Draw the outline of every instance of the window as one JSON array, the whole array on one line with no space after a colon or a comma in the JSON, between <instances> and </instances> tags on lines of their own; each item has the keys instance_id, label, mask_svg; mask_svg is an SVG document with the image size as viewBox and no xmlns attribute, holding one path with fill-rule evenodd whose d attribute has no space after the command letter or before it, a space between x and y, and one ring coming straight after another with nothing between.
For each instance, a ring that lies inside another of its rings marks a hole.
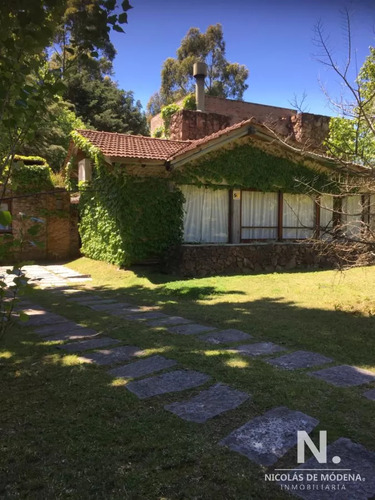
<instances>
[{"instance_id":1,"label":"window","mask_svg":"<svg viewBox=\"0 0 375 500\"><path fill-rule=\"evenodd\" d=\"M195 186L183 185L181 190L185 198L184 211L184 241L194 243L226 243L228 239L229 205L229 194L228 190L221 189L215 190L203 187L199 188Z\"/></svg>"},{"instance_id":2,"label":"window","mask_svg":"<svg viewBox=\"0 0 375 500\"><path fill-rule=\"evenodd\" d=\"M345 235L350 238L355 238L359 236L361 231L364 226L362 221L363 211L362 195L356 195L343 198L342 203L342 229Z\"/></svg>"},{"instance_id":3,"label":"window","mask_svg":"<svg viewBox=\"0 0 375 500\"><path fill-rule=\"evenodd\" d=\"M314 199L307 195L293 194L283 194L283 239L302 239L311 237L314 235L315 223L315 204Z\"/></svg>"},{"instance_id":4,"label":"window","mask_svg":"<svg viewBox=\"0 0 375 500\"><path fill-rule=\"evenodd\" d=\"M0 210L3 211L7 211L11 212L10 203L11 202L2 202L0 205ZM0 224L0 233L3 232L11 232L11 226L4 226Z\"/></svg>"},{"instance_id":5,"label":"window","mask_svg":"<svg viewBox=\"0 0 375 500\"><path fill-rule=\"evenodd\" d=\"M318 201L318 206L320 207L319 228L320 238L326 239L331 237L334 225L335 213L334 204L334 200L333 196L329 195L322 195Z\"/></svg>"},{"instance_id":6,"label":"window","mask_svg":"<svg viewBox=\"0 0 375 500\"><path fill-rule=\"evenodd\" d=\"M241 241L257 239L277 239L278 235L278 193L266 193L251 191L242 191L241 198Z\"/></svg>"}]
</instances>

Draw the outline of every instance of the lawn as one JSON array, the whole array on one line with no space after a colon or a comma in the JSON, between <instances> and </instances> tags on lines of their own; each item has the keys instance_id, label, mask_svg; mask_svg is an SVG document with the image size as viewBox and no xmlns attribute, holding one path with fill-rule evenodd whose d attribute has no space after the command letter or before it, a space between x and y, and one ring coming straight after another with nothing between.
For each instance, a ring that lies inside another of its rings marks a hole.
<instances>
[{"instance_id":1,"label":"lawn","mask_svg":"<svg viewBox=\"0 0 375 500\"><path fill-rule=\"evenodd\" d=\"M105 368L80 364L76 357L57 352L53 343L44 343L26 327L15 327L0 348L1 401L0 496L7 498L203 499L280 499L289 498L275 486L264 481L265 470L238 454L216 444L230 432L252 418L280 405L305 412L321 421L311 436L316 440L319 430L327 430L329 443L343 435L375 451L374 403L362 397L363 388L336 388L307 375L304 370L290 373L273 367L261 361L209 346L193 336L172 335L161 328L153 329L94 311L43 290L33 290L30 294L33 300L65 316L153 353L159 353L177 360L181 366L211 374L212 381L220 381L250 393L252 398L239 407L203 424L188 423L163 409L166 403L187 398L184 393L157 397L141 401L127 391L122 380L109 378ZM349 270L343 274L332 271L281 273L182 280L144 268L125 271L83 258L67 264L72 268L92 275L94 281L86 286L105 298L114 297L142 305L157 305L162 312L179 315L221 328L239 328L261 339L274 341L291 350L308 349L334 358L337 362L352 364L375 371L375 267ZM279 468L296 466L295 448L276 464Z\"/></svg>"}]
</instances>

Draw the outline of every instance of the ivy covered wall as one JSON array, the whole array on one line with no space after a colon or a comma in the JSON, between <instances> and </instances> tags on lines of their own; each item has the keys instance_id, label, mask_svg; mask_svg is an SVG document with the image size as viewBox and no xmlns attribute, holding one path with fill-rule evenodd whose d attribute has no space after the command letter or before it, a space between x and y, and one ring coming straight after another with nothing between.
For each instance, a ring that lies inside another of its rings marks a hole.
<instances>
[{"instance_id":1,"label":"ivy covered wall","mask_svg":"<svg viewBox=\"0 0 375 500\"><path fill-rule=\"evenodd\" d=\"M110 167L105 163L100 151L83 138L77 134L73 139L94 163L93 178L89 184L81 187L80 210L81 219L79 228L82 242L82 253L91 258L119 265L127 265L153 257L160 257L171 247L179 244L182 238L183 214L183 196L179 190L171 188L169 180L158 178L141 178L127 175L123 167Z\"/></svg>"},{"instance_id":2,"label":"ivy covered wall","mask_svg":"<svg viewBox=\"0 0 375 500\"><path fill-rule=\"evenodd\" d=\"M210 185L214 188L220 188L255 189L265 192L281 191L291 193L301 193L312 188L324 192L335 192L335 187L333 181L333 177L324 172L315 170L281 157L269 154L250 144L241 144L231 149L222 150L206 154L200 159L183 166L181 170L176 169L173 173L174 180L180 184Z\"/></svg>"}]
</instances>

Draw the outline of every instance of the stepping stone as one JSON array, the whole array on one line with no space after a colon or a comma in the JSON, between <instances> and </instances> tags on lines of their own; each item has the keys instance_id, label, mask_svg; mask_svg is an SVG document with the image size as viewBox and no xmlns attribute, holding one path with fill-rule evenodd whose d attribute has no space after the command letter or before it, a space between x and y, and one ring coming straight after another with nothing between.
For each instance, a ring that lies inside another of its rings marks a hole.
<instances>
[{"instance_id":1,"label":"stepping stone","mask_svg":"<svg viewBox=\"0 0 375 500\"><path fill-rule=\"evenodd\" d=\"M101 297L85 292L85 295L74 296L68 299L71 302L75 302L79 303L84 302L99 302L102 300Z\"/></svg>"},{"instance_id":2,"label":"stepping stone","mask_svg":"<svg viewBox=\"0 0 375 500\"><path fill-rule=\"evenodd\" d=\"M145 307L134 306L135 307L120 307L117 311L114 307L113 311L111 311L111 315L117 316L123 318L125 318L131 315L139 313L151 312L149 308Z\"/></svg>"},{"instance_id":3,"label":"stepping stone","mask_svg":"<svg viewBox=\"0 0 375 500\"><path fill-rule=\"evenodd\" d=\"M277 407L267 412L263 415L255 418L234 431L221 441L219 444L223 446L227 446L232 450L244 455L251 460L261 465L268 466L272 465L293 447L297 444L297 431L305 431L309 433L318 425L319 421L301 412L291 410L286 407Z\"/></svg>"},{"instance_id":4,"label":"stepping stone","mask_svg":"<svg viewBox=\"0 0 375 500\"><path fill-rule=\"evenodd\" d=\"M113 300L109 299L104 299L106 300L93 301L89 301L86 303L80 303L80 305L85 305L90 308L94 309L96 307L103 305L114 305L117 303Z\"/></svg>"},{"instance_id":5,"label":"stepping stone","mask_svg":"<svg viewBox=\"0 0 375 500\"><path fill-rule=\"evenodd\" d=\"M96 303L92 305L91 303L89 306L90 308L96 311L104 311L110 313L119 309L122 307L126 307L131 305L127 303L122 303L110 302L112 303L102 304L103 303L96 304Z\"/></svg>"},{"instance_id":6,"label":"stepping stone","mask_svg":"<svg viewBox=\"0 0 375 500\"><path fill-rule=\"evenodd\" d=\"M178 316L168 316L167 318L150 321L147 324L153 327L159 327L171 325L175 325L192 323L192 321Z\"/></svg>"},{"instance_id":7,"label":"stepping stone","mask_svg":"<svg viewBox=\"0 0 375 500\"><path fill-rule=\"evenodd\" d=\"M66 321L68 322L61 323L54 325L49 325L41 326L33 332L43 337L49 336L50 335L54 335L58 333L65 333L74 331L79 330L83 328L82 326L72 321Z\"/></svg>"},{"instance_id":8,"label":"stepping stone","mask_svg":"<svg viewBox=\"0 0 375 500\"><path fill-rule=\"evenodd\" d=\"M206 342L214 344L222 344L241 341L251 340L252 336L242 331L235 329L229 329L221 331L207 334L199 336L199 338Z\"/></svg>"},{"instance_id":9,"label":"stepping stone","mask_svg":"<svg viewBox=\"0 0 375 500\"><path fill-rule=\"evenodd\" d=\"M282 490L287 492L289 487L289 491L300 498L308 500L363 500L374 498L375 494L375 453L368 451L365 447L346 438L340 438L327 447L327 464L321 464L313 457L297 468L290 471L288 475L292 479L294 472L300 476L297 481L277 482L282 486ZM358 479L344 481L342 475L353 475ZM313 481L306 475L316 474L318 479ZM323 478L328 475L333 477L328 481ZM344 469L341 473L339 469ZM361 479L357 478L358 474Z\"/></svg>"},{"instance_id":10,"label":"stepping stone","mask_svg":"<svg viewBox=\"0 0 375 500\"><path fill-rule=\"evenodd\" d=\"M24 308L23 311L26 314L30 317L43 315L50 314L47 310L40 306L35 305L35 306Z\"/></svg>"},{"instance_id":11,"label":"stepping stone","mask_svg":"<svg viewBox=\"0 0 375 500\"><path fill-rule=\"evenodd\" d=\"M105 300L99 298L97 299L83 299L83 298L79 300L74 300L74 302L81 306L82 306L90 307L94 305L107 304L111 304L115 302L112 300L107 299Z\"/></svg>"},{"instance_id":12,"label":"stepping stone","mask_svg":"<svg viewBox=\"0 0 375 500\"><path fill-rule=\"evenodd\" d=\"M187 335L191 335L209 331L214 330L215 330L215 328L199 324L193 324L195 323L191 324L176 326L168 328L166 329L171 333L176 334Z\"/></svg>"},{"instance_id":13,"label":"stepping stone","mask_svg":"<svg viewBox=\"0 0 375 500\"><path fill-rule=\"evenodd\" d=\"M50 336L44 338L44 342L55 341L60 341L75 340L98 336L99 334L98 332L92 329L84 327L77 327L77 328L70 330L64 333L60 333Z\"/></svg>"},{"instance_id":14,"label":"stepping stone","mask_svg":"<svg viewBox=\"0 0 375 500\"><path fill-rule=\"evenodd\" d=\"M208 381L211 377L203 373L191 370L176 370L161 375L148 378L138 381L131 382L126 385L126 388L137 396L138 398L143 399L167 393L178 392L196 387L201 385Z\"/></svg>"},{"instance_id":15,"label":"stepping stone","mask_svg":"<svg viewBox=\"0 0 375 500\"><path fill-rule=\"evenodd\" d=\"M117 339L115 339L108 337L101 337L92 339L80 341L72 343L60 345L56 346L57 348L65 350L69 352L79 352L108 346L121 342Z\"/></svg>"},{"instance_id":16,"label":"stepping stone","mask_svg":"<svg viewBox=\"0 0 375 500\"><path fill-rule=\"evenodd\" d=\"M364 396L369 399L375 401L375 389L370 389L372 390L369 390L363 393L363 397Z\"/></svg>"},{"instance_id":17,"label":"stepping stone","mask_svg":"<svg viewBox=\"0 0 375 500\"><path fill-rule=\"evenodd\" d=\"M261 343L247 344L243 345L233 348L228 349L228 351L234 351L240 354L251 356L267 355L276 353L281 352L286 350L285 348L275 344L271 342L259 342Z\"/></svg>"},{"instance_id":18,"label":"stepping stone","mask_svg":"<svg viewBox=\"0 0 375 500\"><path fill-rule=\"evenodd\" d=\"M292 353L281 356L277 358L267 360L266 362L272 365L289 370L308 368L313 366L322 365L327 363L331 363L333 360L317 353L306 351L297 351Z\"/></svg>"},{"instance_id":19,"label":"stepping stone","mask_svg":"<svg viewBox=\"0 0 375 500\"><path fill-rule=\"evenodd\" d=\"M34 326L54 324L65 323L69 323L68 319L59 315L52 313L46 313L43 315L35 315L29 318L26 322L21 322L25 326Z\"/></svg>"},{"instance_id":20,"label":"stepping stone","mask_svg":"<svg viewBox=\"0 0 375 500\"><path fill-rule=\"evenodd\" d=\"M163 313L157 312L153 312L149 311L151 312L140 312L136 314L133 314L126 316L126 319L132 321L145 321L155 319L165 318L167 315Z\"/></svg>"},{"instance_id":21,"label":"stepping stone","mask_svg":"<svg viewBox=\"0 0 375 500\"><path fill-rule=\"evenodd\" d=\"M144 359L139 360L127 365L118 367L108 371L108 373L115 377L120 377L125 379L134 378L140 377L169 368L176 365L178 363L173 360L165 358L159 355L155 355Z\"/></svg>"},{"instance_id":22,"label":"stepping stone","mask_svg":"<svg viewBox=\"0 0 375 500\"><path fill-rule=\"evenodd\" d=\"M342 366L337 366L320 370L315 372L310 372L307 374L323 380L337 387L347 387L360 385L375 381L375 373L357 367L346 365L340 365Z\"/></svg>"},{"instance_id":23,"label":"stepping stone","mask_svg":"<svg viewBox=\"0 0 375 500\"><path fill-rule=\"evenodd\" d=\"M196 396L188 400L167 405L164 408L185 420L199 423L203 423L209 419L229 410L236 408L250 397L250 395L232 388L222 383L219 383L212 386L207 390L201 392Z\"/></svg>"},{"instance_id":24,"label":"stepping stone","mask_svg":"<svg viewBox=\"0 0 375 500\"><path fill-rule=\"evenodd\" d=\"M132 357L136 356L140 356L145 353L139 348L135 346L121 346L112 349L104 350L98 350L98 351L83 355L80 359L101 365L108 365L118 363L124 361L129 361Z\"/></svg>"}]
</instances>

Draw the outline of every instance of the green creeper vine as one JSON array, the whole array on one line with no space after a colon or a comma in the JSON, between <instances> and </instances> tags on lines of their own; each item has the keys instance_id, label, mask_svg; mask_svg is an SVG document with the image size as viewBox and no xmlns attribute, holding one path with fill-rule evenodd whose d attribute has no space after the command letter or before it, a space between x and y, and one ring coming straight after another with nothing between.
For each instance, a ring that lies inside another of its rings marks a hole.
<instances>
[{"instance_id":1,"label":"green creeper vine","mask_svg":"<svg viewBox=\"0 0 375 500\"><path fill-rule=\"evenodd\" d=\"M10 182L12 191L16 193L36 193L42 191L48 191L54 188L51 176L52 171L46 161L46 160L40 157L15 156L11 172L11 177Z\"/></svg>"},{"instance_id":2,"label":"green creeper vine","mask_svg":"<svg viewBox=\"0 0 375 500\"><path fill-rule=\"evenodd\" d=\"M100 150L76 132L72 136L76 144L94 163L92 182L81 186L80 207L81 222L79 227L82 244L82 252L91 258L125 266L155 256L160 257L172 246L180 244L182 238L183 198L181 191L171 189L168 180L159 178L139 178L127 175L124 168L119 166L114 167L106 164Z\"/></svg>"},{"instance_id":3,"label":"green creeper vine","mask_svg":"<svg viewBox=\"0 0 375 500\"><path fill-rule=\"evenodd\" d=\"M337 188L332 182L332 177L325 173L316 171L301 164L297 164L287 159L274 156L263 151L249 144L243 144L229 150L223 150L206 154L203 158L185 165L180 169L174 169L172 176L174 181L179 184L194 184L198 186L208 185L215 189L242 188L252 188L266 192L282 191L292 193L302 193L312 188L325 192L335 192ZM301 183L307 184L305 188Z\"/></svg>"}]
</instances>

